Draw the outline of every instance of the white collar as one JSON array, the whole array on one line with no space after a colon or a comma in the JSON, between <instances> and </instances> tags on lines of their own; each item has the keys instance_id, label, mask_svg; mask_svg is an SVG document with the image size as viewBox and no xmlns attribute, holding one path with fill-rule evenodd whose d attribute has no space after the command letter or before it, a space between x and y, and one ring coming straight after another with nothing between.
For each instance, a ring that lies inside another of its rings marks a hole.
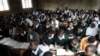
<instances>
[{"instance_id":1,"label":"white collar","mask_svg":"<svg viewBox=\"0 0 100 56\"><path fill-rule=\"evenodd\" d=\"M32 50L32 54L33 52L36 56L39 50L38 46L37 48L34 52L34 50Z\"/></svg>"},{"instance_id":2,"label":"white collar","mask_svg":"<svg viewBox=\"0 0 100 56\"><path fill-rule=\"evenodd\" d=\"M52 34L52 36L47 39L52 39L54 36L54 34Z\"/></svg>"},{"instance_id":3,"label":"white collar","mask_svg":"<svg viewBox=\"0 0 100 56\"><path fill-rule=\"evenodd\" d=\"M65 35L64 35L61 37L58 36L58 37L60 40L65 39Z\"/></svg>"},{"instance_id":4,"label":"white collar","mask_svg":"<svg viewBox=\"0 0 100 56\"><path fill-rule=\"evenodd\" d=\"M75 27L70 27L72 28L68 28L68 30L71 30Z\"/></svg>"},{"instance_id":5,"label":"white collar","mask_svg":"<svg viewBox=\"0 0 100 56\"><path fill-rule=\"evenodd\" d=\"M38 24L34 27L38 28L39 24Z\"/></svg>"},{"instance_id":6,"label":"white collar","mask_svg":"<svg viewBox=\"0 0 100 56\"><path fill-rule=\"evenodd\" d=\"M46 28L48 28L52 25L46 25Z\"/></svg>"}]
</instances>

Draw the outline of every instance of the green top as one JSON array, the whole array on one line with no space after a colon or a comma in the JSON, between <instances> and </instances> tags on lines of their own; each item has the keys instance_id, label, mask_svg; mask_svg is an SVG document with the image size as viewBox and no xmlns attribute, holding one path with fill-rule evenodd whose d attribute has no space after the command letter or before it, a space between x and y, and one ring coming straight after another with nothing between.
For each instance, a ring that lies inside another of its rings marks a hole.
<instances>
[{"instance_id":1,"label":"green top","mask_svg":"<svg viewBox=\"0 0 100 56\"><path fill-rule=\"evenodd\" d=\"M60 40L57 35L55 38L55 42L58 44L56 45L64 46L65 47L68 43L69 40L67 36L65 35L64 39L62 39Z\"/></svg>"}]
</instances>

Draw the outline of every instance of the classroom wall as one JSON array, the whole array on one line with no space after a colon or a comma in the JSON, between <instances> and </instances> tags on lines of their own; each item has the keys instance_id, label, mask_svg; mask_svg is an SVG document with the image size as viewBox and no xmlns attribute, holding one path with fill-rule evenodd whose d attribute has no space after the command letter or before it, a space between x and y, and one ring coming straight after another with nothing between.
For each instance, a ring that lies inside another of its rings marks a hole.
<instances>
[{"instance_id":1,"label":"classroom wall","mask_svg":"<svg viewBox=\"0 0 100 56\"><path fill-rule=\"evenodd\" d=\"M58 6L61 10L62 9L66 7L68 7L74 9L99 9L100 7L100 0L39 0L38 3L38 5L39 3L38 8L47 9L55 10Z\"/></svg>"},{"instance_id":2,"label":"classroom wall","mask_svg":"<svg viewBox=\"0 0 100 56\"><path fill-rule=\"evenodd\" d=\"M38 9L44 9L48 10L46 9L54 10L59 7L61 9L65 9L63 8L68 7L74 9L99 9L100 7L100 0L32 0L32 2L33 8ZM21 0L8 0L9 6L10 6L10 10L8 11L3 11L1 12L0 10L0 16L5 15L10 15L10 14L19 12L30 11L30 9L23 9L22 7Z\"/></svg>"}]
</instances>

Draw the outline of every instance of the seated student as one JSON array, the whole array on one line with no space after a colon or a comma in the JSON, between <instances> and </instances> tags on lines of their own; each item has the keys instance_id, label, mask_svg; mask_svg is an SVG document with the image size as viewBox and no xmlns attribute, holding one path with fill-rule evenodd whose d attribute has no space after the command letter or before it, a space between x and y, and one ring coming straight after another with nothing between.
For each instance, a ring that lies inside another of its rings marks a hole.
<instances>
[{"instance_id":1,"label":"seated student","mask_svg":"<svg viewBox=\"0 0 100 56\"><path fill-rule=\"evenodd\" d=\"M84 52L77 53L76 56L96 56L95 51L96 53L96 46L92 45L88 45L85 50Z\"/></svg>"},{"instance_id":2,"label":"seated student","mask_svg":"<svg viewBox=\"0 0 100 56\"><path fill-rule=\"evenodd\" d=\"M94 23L89 24L91 25L86 29L86 35L92 36L96 36L98 32L98 29Z\"/></svg>"},{"instance_id":3,"label":"seated student","mask_svg":"<svg viewBox=\"0 0 100 56\"><path fill-rule=\"evenodd\" d=\"M44 36L43 40L43 44L50 45L50 44L54 44L54 33L51 31L50 31Z\"/></svg>"},{"instance_id":4,"label":"seated student","mask_svg":"<svg viewBox=\"0 0 100 56\"><path fill-rule=\"evenodd\" d=\"M49 52L46 52L42 55L45 56L53 56L53 54L52 53L48 51Z\"/></svg>"},{"instance_id":5,"label":"seated student","mask_svg":"<svg viewBox=\"0 0 100 56\"><path fill-rule=\"evenodd\" d=\"M35 33L36 31L39 35L40 34L44 31L42 31L42 26L39 22L39 20L34 20L34 25L35 29L34 27Z\"/></svg>"},{"instance_id":6,"label":"seated student","mask_svg":"<svg viewBox=\"0 0 100 56\"><path fill-rule=\"evenodd\" d=\"M43 51L38 47L38 42L34 40L31 42L30 43L30 49L26 51L23 55L24 56L42 56L43 55Z\"/></svg>"},{"instance_id":7,"label":"seated student","mask_svg":"<svg viewBox=\"0 0 100 56\"><path fill-rule=\"evenodd\" d=\"M43 27L43 31L45 32L49 32L47 31L52 29L50 21L46 21L46 25Z\"/></svg>"},{"instance_id":8,"label":"seated student","mask_svg":"<svg viewBox=\"0 0 100 56\"><path fill-rule=\"evenodd\" d=\"M78 38L74 37L76 38L71 39L71 41L69 43L69 49L73 52L77 52L80 46L79 43Z\"/></svg>"},{"instance_id":9,"label":"seated student","mask_svg":"<svg viewBox=\"0 0 100 56\"><path fill-rule=\"evenodd\" d=\"M17 35L16 36L18 39L18 41L23 42L27 42L26 36L27 36L26 30L22 28L21 28L17 30Z\"/></svg>"},{"instance_id":10,"label":"seated student","mask_svg":"<svg viewBox=\"0 0 100 56\"><path fill-rule=\"evenodd\" d=\"M67 36L65 34L63 30L59 30L59 31L57 35L56 37L55 35L55 44L59 46L64 47L67 45L68 41L69 41Z\"/></svg>"},{"instance_id":11,"label":"seated student","mask_svg":"<svg viewBox=\"0 0 100 56\"><path fill-rule=\"evenodd\" d=\"M83 30L84 32L85 33L88 26L88 24L84 21L86 20L82 19L79 25Z\"/></svg>"},{"instance_id":12,"label":"seated student","mask_svg":"<svg viewBox=\"0 0 100 56\"><path fill-rule=\"evenodd\" d=\"M33 29L33 27L29 27L28 29L27 38L27 42L29 42L33 40L37 40L39 42L40 41L38 35Z\"/></svg>"},{"instance_id":13,"label":"seated student","mask_svg":"<svg viewBox=\"0 0 100 56\"><path fill-rule=\"evenodd\" d=\"M83 29L80 27L75 31L74 32L74 33L79 39L85 36Z\"/></svg>"},{"instance_id":14,"label":"seated student","mask_svg":"<svg viewBox=\"0 0 100 56\"><path fill-rule=\"evenodd\" d=\"M56 31L57 30L59 29L59 22L56 17L56 15L53 15L52 18L51 22L52 30Z\"/></svg>"},{"instance_id":15,"label":"seated student","mask_svg":"<svg viewBox=\"0 0 100 56\"><path fill-rule=\"evenodd\" d=\"M68 28L66 28L66 34L69 35L72 33L73 33L74 27L73 28L73 24L74 23L70 22Z\"/></svg>"},{"instance_id":16,"label":"seated student","mask_svg":"<svg viewBox=\"0 0 100 56\"><path fill-rule=\"evenodd\" d=\"M97 46L98 44L98 42L95 37L91 36L92 37L86 37L82 38L81 42L80 43L80 50L85 50L86 46L89 45L93 45Z\"/></svg>"}]
</instances>

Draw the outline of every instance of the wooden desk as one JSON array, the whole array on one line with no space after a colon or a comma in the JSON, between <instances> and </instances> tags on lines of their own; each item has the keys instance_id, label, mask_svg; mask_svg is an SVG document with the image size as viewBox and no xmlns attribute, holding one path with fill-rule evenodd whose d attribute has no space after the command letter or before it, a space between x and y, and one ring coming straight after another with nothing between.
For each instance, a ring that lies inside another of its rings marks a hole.
<instances>
[{"instance_id":1,"label":"wooden desk","mask_svg":"<svg viewBox=\"0 0 100 56\"><path fill-rule=\"evenodd\" d=\"M6 48L8 49L8 52L9 56L11 56L11 53L13 53L19 56L23 56L23 53L27 50L25 49L15 49L10 47Z\"/></svg>"}]
</instances>

